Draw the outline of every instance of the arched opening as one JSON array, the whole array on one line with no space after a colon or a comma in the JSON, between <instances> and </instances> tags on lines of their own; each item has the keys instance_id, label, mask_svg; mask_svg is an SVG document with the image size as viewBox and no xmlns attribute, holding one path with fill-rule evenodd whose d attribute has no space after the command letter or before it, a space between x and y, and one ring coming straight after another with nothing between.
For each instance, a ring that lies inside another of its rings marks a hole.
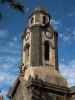
<instances>
[{"instance_id":1,"label":"arched opening","mask_svg":"<svg viewBox=\"0 0 75 100\"><path fill-rule=\"evenodd\" d=\"M26 65L29 64L29 51L30 45L28 44L27 43L24 49L25 51L25 63Z\"/></svg>"},{"instance_id":2,"label":"arched opening","mask_svg":"<svg viewBox=\"0 0 75 100\"><path fill-rule=\"evenodd\" d=\"M43 16L43 24L47 23L46 22L46 16Z\"/></svg>"},{"instance_id":3,"label":"arched opening","mask_svg":"<svg viewBox=\"0 0 75 100\"><path fill-rule=\"evenodd\" d=\"M44 44L44 59L47 61L49 61L49 41L45 41Z\"/></svg>"},{"instance_id":4,"label":"arched opening","mask_svg":"<svg viewBox=\"0 0 75 100\"><path fill-rule=\"evenodd\" d=\"M34 21L34 18L32 16L31 21L31 25Z\"/></svg>"}]
</instances>

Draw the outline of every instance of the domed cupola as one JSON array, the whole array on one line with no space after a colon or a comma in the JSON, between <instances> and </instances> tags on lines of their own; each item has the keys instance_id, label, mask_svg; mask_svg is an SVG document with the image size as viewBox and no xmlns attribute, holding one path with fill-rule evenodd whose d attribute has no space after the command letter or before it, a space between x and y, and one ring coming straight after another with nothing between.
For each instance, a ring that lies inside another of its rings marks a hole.
<instances>
[{"instance_id":1,"label":"domed cupola","mask_svg":"<svg viewBox=\"0 0 75 100\"><path fill-rule=\"evenodd\" d=\"M36 26L45 26L49 24L50 18L49 14L48 13L45 9L38 7L40 8L35 8L30 17L29 21L29 25L30 27L38 25Z\"/></svg>"}]
</instances>

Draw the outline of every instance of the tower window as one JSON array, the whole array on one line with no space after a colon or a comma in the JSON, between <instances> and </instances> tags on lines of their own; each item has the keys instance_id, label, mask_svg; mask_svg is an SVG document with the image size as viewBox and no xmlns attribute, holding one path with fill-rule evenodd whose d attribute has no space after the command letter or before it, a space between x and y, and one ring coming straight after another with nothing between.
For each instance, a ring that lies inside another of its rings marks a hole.
<instances>
[{"instance_id":1,"label":"tower window","mask_svg":"<svg viewBox=\"0 0 75 100\"><path fill-rule=\"evenodd\" d=\"M49 41L45 41L44 44L44 57L47 62L49 59Z\"/></svg>"},{"instance_id":2,"label":"tower window","mask_svg":"<svg viewBox=\"0 0 75 100\"><path fill-rule=\"evenodd\" d=\"M28 59L29 57L29 46L26 50L26 53Z\"/></svg>"},{"instance_id":3,"label":"tower window","mask_svg":"<svg viewBox=\"0 0 75 100\"><path fill-rule=\"evenodd\" d=\"M47 23L46 22L46 18L47 17L43 16L43 24Z\"/></svg>"},{"instance_id":4,"label":"tower window","mask_svg":"<svg viewBox=\"0 0 75 100\"><path fill-rule=\"evenodd\" d=\"M32 16L31 21L31 25L33 23L34 19Z\"/></svg>"},{"instance_id":5,"label":"tower window","mask_svg":"<svg viewBox=\"0 0 75 100\"><path fill-rule=\"evenodd\" d=\"M29 44L27 44L25 50L25 63L28 64L29 62Z\"/></svg>"}]
</instances>

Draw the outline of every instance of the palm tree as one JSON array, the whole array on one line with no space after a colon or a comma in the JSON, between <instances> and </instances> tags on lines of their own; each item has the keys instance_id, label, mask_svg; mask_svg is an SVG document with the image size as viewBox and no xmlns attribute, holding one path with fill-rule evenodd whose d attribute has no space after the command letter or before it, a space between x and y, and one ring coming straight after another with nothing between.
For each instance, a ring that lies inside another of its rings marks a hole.
<instances>
[{"instance_id":1,"label":"palm tree","mask_svg":"<svg viewBox=\"0 0 75 100\"><path fill-rule=\"evenodd\" d=\"M11 7L16 10L21 12L24 13L24 6L21 4L17 2L15 1L17 0L0 0L0 5L3 4L8 3L10 7ZM2 17L2 12L0 10L0 20Z\"/></svg>"}]
</instances>

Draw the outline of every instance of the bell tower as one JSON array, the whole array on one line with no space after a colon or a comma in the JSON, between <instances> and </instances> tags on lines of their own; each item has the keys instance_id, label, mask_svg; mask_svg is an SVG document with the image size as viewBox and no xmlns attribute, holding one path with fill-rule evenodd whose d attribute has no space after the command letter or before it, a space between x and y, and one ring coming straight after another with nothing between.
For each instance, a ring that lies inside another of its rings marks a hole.
<instances>
[{"instance_id":1,"label":"bell tower","mask_svg":"<svg viewBox=\"0 0 75 100\"><path fill-rule=\"evenodd\" d=\"M58 63L58 48L57 44L58 40L58 34L59 33L55 32L50 23L51 16L49 16L48 12L45 10L40 8L36 8L32 13L30 17L29 15L28 25L24 32L22 36L22 60L21 71L19 76L16 80L14 85L11 90L10 88L9 95L10 100L70 100L68 96L69 96L69 91L67 87L67 83L66 81L59 72Z\"/></svg>"},{"instance_id":2,"label":"bell tower","mask_svg":"<svg viewBox=\"0 0 75 100\"><path fill-rule=\"evenodd\" d=\"M46 10L40 8L36 8L33 12L29 18L28 25L28 26L23 34L22 38L23 42L22 60L23 65L22 68L23 69L26 65L27 67L32 66L32 67L36 66L40 67L40 66L44 67L42 66L53 67L57 70L58 70L58 64L57 49L57 42L58 38L57 34L53 29L50 24L50 21L51 17Z\"/></svg>"}]
</instances>

